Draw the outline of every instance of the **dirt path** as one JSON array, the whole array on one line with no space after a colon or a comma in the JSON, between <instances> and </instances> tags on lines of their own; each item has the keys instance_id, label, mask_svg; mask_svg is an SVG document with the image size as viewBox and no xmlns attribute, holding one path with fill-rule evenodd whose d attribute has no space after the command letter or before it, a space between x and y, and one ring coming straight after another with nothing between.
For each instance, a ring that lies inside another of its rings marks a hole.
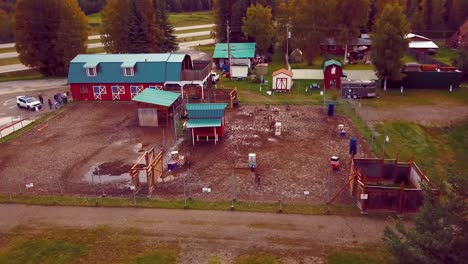
<instances>
[{"instance_id":1,"label":"dirt path","mask_svg":"<svg viewBox=\"0 0 468 264\"><path fill-rule=\"evenodd\" d=\"M367 246L381 244L384 227L392 223L386 220L367 217L315 216L287 215L255 213L212 211L116 208L53 207L1 204L0 209L0 232L8 231L19 226L26 226L40 228L55 226L70 228L91 228L103 225L107 225L114 228L128 228L132 227L142 230L145 234L163 242L178 242L182 249L181 263L206 263L206 259L213 254L218 254L227 260L232 259L235 255L247 252L264 250L277 252L284 256L290 256L294 263L318 263L330 249Z\"/></svg>"}]
</instances>

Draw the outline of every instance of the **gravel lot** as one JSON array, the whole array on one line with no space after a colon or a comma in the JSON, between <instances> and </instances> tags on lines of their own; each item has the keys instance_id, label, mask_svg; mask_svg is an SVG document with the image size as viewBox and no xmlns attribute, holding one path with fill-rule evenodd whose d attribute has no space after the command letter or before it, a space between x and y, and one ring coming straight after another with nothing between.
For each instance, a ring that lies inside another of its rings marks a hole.
<instances>
[{"instance_id":1,"label":"gravel lot","mask_svg":"<svg viewBox=\"0 0 468 264\"><path fill-rule=\"evenodd\" d=\"M280 189L284 201L326 202L329 188L332 195L346 183L349 159L349 135L358 136L358 157L367 157L371 155L367 145L354 128L349 120L341 116L328 117L320 107L310 106L262 106L246 106L227 112L226 121L226 137L216 145L212 142L197 142L193 147L191 140L185 140L179 147L179 153L186 156L191 165L172 172L164 172L165 182L159 182L153 195L158 198L182 198L184 176L191 196L198 199L231 199L232 186L235 185L237 200L252 200L277 201ZM34 129L14 140L1 146L0 159L0 178L3 183L0 187L2 193L61 193L84 195L94 195L93 180L99 193L103 192L109 195L130 195L128 170L145 149L153 145L168 150L174 140L169 127L163 134L163 128L142 128L138 126L135 104L128 102L83 102L71 105L61 114L47 122L48 127L41 131ZM247 164L248 153L257 153L258 172L261 177L261 185L257 186L248 169L235 169ZM329 159L334 154L341 158L341 171L330 172ZM282 136L275 136L267 116L283 124ZM345 124L348 134L346 139L341 139L336 131L338 124ZM202 193L202 187L212 187L212 193ZM35 183L33 188L25 189L25 183ZM303 191L309 191L311 195L305 196ZM342 202L350 201L343 198Z\"/></svg>"}]
</instances>

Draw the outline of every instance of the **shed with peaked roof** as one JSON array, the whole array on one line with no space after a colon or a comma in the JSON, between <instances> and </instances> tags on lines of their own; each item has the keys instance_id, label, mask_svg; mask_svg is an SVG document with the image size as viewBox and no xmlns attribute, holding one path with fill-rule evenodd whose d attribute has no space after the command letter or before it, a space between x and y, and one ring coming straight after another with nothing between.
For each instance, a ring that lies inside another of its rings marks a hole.
<instances>
[{"instance_id":1,"label":"shed with peaked roof","mask_svg":"<svg viewBox=\"0 0 468 264\"><path fill-rule=\"evenodd\" d=\"M327 90L333 87L340 88L341 86L341 78L343 75L342 65L339 61L333 60L327 60L329 61L325 61L323 68L324 78L324 86Z\"/></svg>"},{"instance_id":2,"label":"shed with peaked roof","mask_svg":"<svg viewBox=\"0 0 468 264\"><path fill-rule=\"evenodd\" d=\"M188 115L187 128L191 130L192 140L193 144L201 139L206 139L206 141L213 139L215 144L224 136L225 118L225 109L228 105L225 103L205 103L201 104L187 104L185 105Z\"/></svg>"},{"instance_id":3,"label":"shed with peaked roof","mask_svg":"<svg viewBox=\"0 0 468 264\"><path fill-rule=\"evenodd\" d=\"M275 91L283 92L290 91L292 86L292 81L293 73L290 71L285 69L281 69L272 73L273 80L272 81L272 90Z\"/></svg>"}]
</instances>

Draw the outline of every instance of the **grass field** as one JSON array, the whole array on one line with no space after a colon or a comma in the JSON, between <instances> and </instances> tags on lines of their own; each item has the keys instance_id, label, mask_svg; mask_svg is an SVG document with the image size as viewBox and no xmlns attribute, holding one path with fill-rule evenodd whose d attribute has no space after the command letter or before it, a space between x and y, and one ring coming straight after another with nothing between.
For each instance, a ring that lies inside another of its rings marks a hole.
<instances>
[{"instance_id":1,"label":"grass field","mask_svg":"<svg viewBox=\"0 0 468 264\"><path fill-rule=\"evenodd\" d=\"M350 250L352 249L337 251L329 255L327 259L329 264L392 264L396 262L389 253L378 248L373 247L371 250L363 249L358 249Z\"/></svg>"},{"instance_id":2,"label":"grass field","mask_svg":"<svg viewBox=\"0 0 468 264\"><path fill-rule=\"evenodd\" d=\"M10 48L4 48L0 49L0 53L1 53L16 52L16 48L14 47Z\"/></svg>"},{"instance_id":3,"label":"grass field","mask_svg":"<svg viewBox=\"0 0 468 264\"><path fill-rule=\"evenodd\" d=\"M104 47L97 47L99 48L95 48L87 49L87 53L90 54L100 53L105 52L105 51Z\"/></svg>"},{"instance_id":4,"label":"grass field","mask_svg":"<svg viewBox=\"0 0 468 264\"><path fill-rule=\"evenodd\" d=\"M195 41L200 40L211 39L210 35L204 35L202 36L195 36L182 38L178 38L177 41L178 43L185 42Z\"/></svg>"},{"instance_id":5,"label":"grass field","mask_svg":"<svg viewBox=\"0 0 468 264\"><path fill-rule=\"evenodd\" d=\"M210 45L205 45L195 46L194 49L200 51L204 52L210 55L211 56L212 56L215 48L214 44L208 44Z\"/></svg>"},{"instance_id":6,"label":"grass field","mask_svg":"<svg viewBox=\"0 0 468 264\"><path fill-rule=\"evenodd\" d=\"M455 50L443 47L440 47L437 51L437 53L433 56L434 58L435 59L448 65L452 65L452 59L457 56L457 52Z\"/></svg>"},{"instance_id":7,"label":"grass field","mask_svg":"<svg viewBox=\"0 0 468 264\"><path fill-rule=\"evenodd\" d=\"M214 23L214 15L212 11L205 11L201 12L194 12L174 13L170 13L168 19L169 22L172 26L177 27L181 27L197 25L210 24Z\"/></svg>"},{"instance_id":8,"label":"grass field","mask_svg":"<svg viewBox=\"0 0 468 264\"><path fill-rule=\"evenodd\" d=\"M50 264L83 263L124 263L147 264L177 264L181 249L177 243L158 242L158 237L147 236L137 229L117 229L106 226L89 229L67 229L51 226L40 229L22 226L6 234L2 234L0 241L0 263L7 264L39 263ZM395 263L392 257L385 251L376 247L371 251L358 248L334 251L329 254L326 259L331 264L372 264L376 263L389 264ZM235 257L233 264L281 264L281 252L256 252ZM206 263L213 264L223 263L218 255L207 258Z\"/></svg>"},{"instance_id":9,"label":"grass field","mask_svg":"<svg viewBox=\"0 0 468 264\"><path fill-rule=\"evenodd\" d=\"M368 100L361 100L362 105L387 108L404 106L425 105L468 105L468 86L464 85L450 93L448 90L424 89L408 89L402 95L399 89L389 89L384 92L380 89L378 89L379 98Z\"/></svg>"},{"instance_id":10,"label":"grass field","mask_svg":"<svg viewBox=\"0 0 468 264\"><path fill-rule=\"evenodd\" d=\"M214 17L212 11L204 11L202 12L194 12L174 13L170 13L168 19L169 23L174 27L181 27L197 25L210 24L214 23ZM96 13L88 15L88 35L96 35L100 34L100 30L102 21L100 13ZM208 29L196 29L194 30L189 30L181 32L175 32L178 33L185 33L201 31L210 30Z\"/></svg>"},{"instance_id":11,"label":"grass field","mask_svg":"<svg viewBox=\"0 0 468 264\"><path fill-rule=\"evenodd\" d=\"M69 229L53 228L42 230L36 230L29 228L21 228L10 234L0 246L0 263L9 264L38 263L62 264L69 263L145 263L166 264L177 263L178 250L177 245L160 246L156 247L146 242L144 238L140 232L134 229L128 230L116 230L103 226L103 227L92 229Z\"/></svg>"},{"instance_id":12,"label":"grass field","mask_svg":"<svg viewBox=\"0 0 468 264\"><path fill-rule=\"evenodd\" d=\"M21 80L29 80L40 79L44 78L41 73L40 73L36 70L24 70L26 71L21 71L6 73L1 73L0 76L0 82L12 81Z\"/></svg>"},{"instance_id":13,"label":"grass field","mask_svg":"<svg viewBox=\"0 0 468 264\"><path fill-rule=\"evenodd\" d=\"M20 62L18 57L14 57L12 58L8 58L0 59L0 66L6 65L19 64Z\"/></svg>"},{"instance_id":14,"label":"grass field","mask_svg":"<svg viewBox=\"0 0 468 264\"><path fill-rule=\"evenodd\" d=\"M384 135L389 135L390 141L384 145L386 156L394 158L398 155L400 160L409 160L413 154L416 161L421 170L427 170L427 176L437 183L445 179L448 174L455 174L466 175L468 171L465 164L468 159L468 122L450 127L444 128L430 128L404 121L396 122L385 122L377 127L377 131L382 135L374 140L379 144L378 149L383 150Z\"/></svg>"}]
</instances>

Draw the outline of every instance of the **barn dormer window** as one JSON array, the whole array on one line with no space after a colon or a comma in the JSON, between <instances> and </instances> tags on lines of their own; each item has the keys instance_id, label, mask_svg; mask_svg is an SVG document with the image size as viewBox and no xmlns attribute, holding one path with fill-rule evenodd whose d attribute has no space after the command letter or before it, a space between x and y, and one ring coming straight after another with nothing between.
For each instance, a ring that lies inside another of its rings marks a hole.
<instances>
[{"instance_id":1,"label":"barn dormer window","mask_svg":"<svg viewBox=\"0 0 468 264\"><path fill-rule=\"evenodd\" d=\"M89 67L91 68L86 68L86 73L88 77L93 77L97 76L97 68L95 67Z\"/></svg>"},{"instance_id":2,"label":"barn dormer window","mask_svg":"<svg viewBox=\"0 0 468 264\"><path fill-rule=\"evenodd\" d=\"M134 76L134 67L125 67L124 69L123 67L123 72L124 76Z\"/></svg>"}]
</instances>

